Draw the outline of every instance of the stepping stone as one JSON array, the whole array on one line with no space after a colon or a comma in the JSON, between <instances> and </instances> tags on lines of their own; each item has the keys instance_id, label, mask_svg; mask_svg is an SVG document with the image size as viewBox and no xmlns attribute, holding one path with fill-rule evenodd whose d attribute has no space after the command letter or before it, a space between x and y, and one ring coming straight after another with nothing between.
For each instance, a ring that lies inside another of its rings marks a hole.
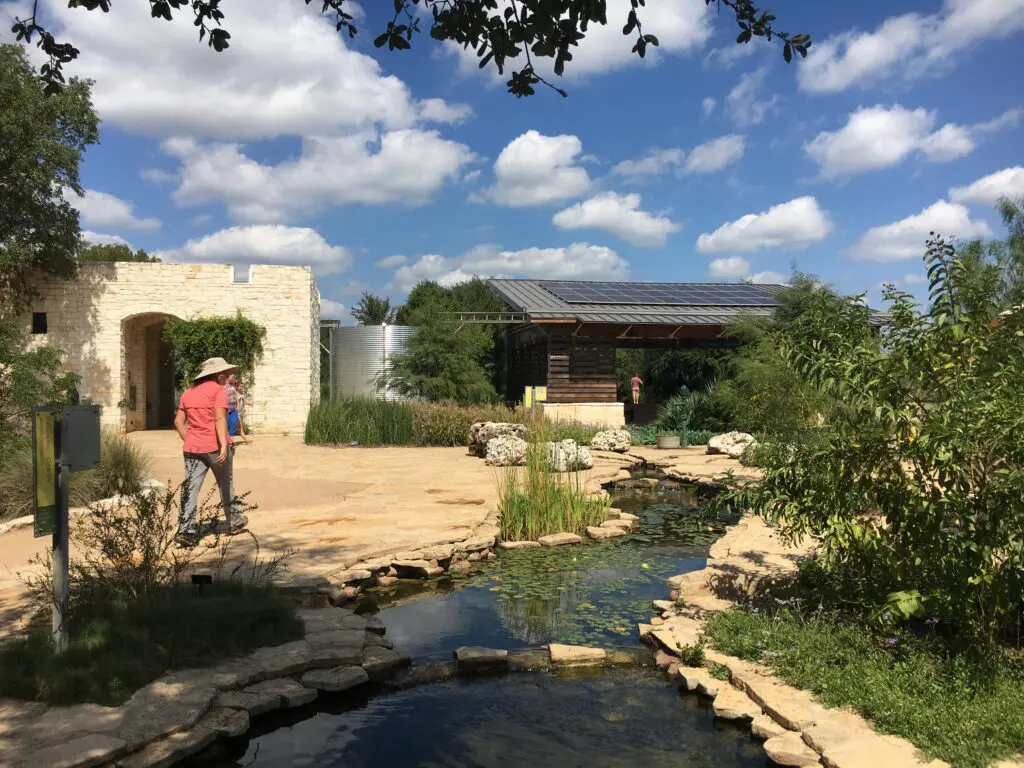
<instances>
[{"instance_id":1,"label":"stepping stone","mask_svg":"<svg viewBox=\"0 0 1024 768\"><path fill-rule=\"evenodd\" d=\"M312 650L333 647L352 647L361 648L364 643L366 630L346 629L309 633L304 638Z\"/></svg>"},{"instance_id":2,"label":"stepping stone","mask_svg":"<svg viewBox=\"0 0 1024 768\"><path fill-rule=\"evenodd\" d=\"M101 765L115 759L126 751L127 747L124 741L108 735L94 733L75 738L68 741L41 749L32 753L24 765L28 765L52 768L88 768Z\"/></svg>"},{"instance_id":3,"label":"stepping stone","mask_svg":"<svg viewBox=\"0 0 1024 768\"><path fill-rule=\"evenodd\" d=\"M550 547L577 544L582 543L582 537L576 534L565 532L539 537L538 542L545 547Z\"/></svg>"},{"instance_id":4,"label":"stepping stone","mask_svg":"<svg viewBox=\"0 0 1024 768\"><path fill-rule=\"evenodd\" d=\"M305 640L299 640L271 647L261 648L251 654L246 658L259 668L265 677L282 677L305 671L309 666L311 659L311 647L309 642Z\"/></svg>"},{"instance_id":5,"label":"stepping stone","mask_svg":"<svg viewBox=\"0 0 1024 768\"><path fill-rule=\"evenodd\" d=\"M497 546L502 549L510 550L534 548L538 548L542 546L539 541L522 540L520 541L505 541L499 542Z\"/></svg>"},{"instance_id":6,"label":"stepping stone","mask_svg":"<svg viewBox=\"0 0 1024 768\"><path fill-rule=\"evenodd\" d=\"M244 692L276 696L280 702L279 706L287 709L301 706L315 700L317 696L316 690L306 688L295 680L288 678L270 680L258 683L243 690Z\"/></svg>"},{"instance_id":7,"label":"stepping stone","mask_svg":"<svg viewBox=\"0 0 1024 768\"><path fill-rule=\"evenodd\" d=\"M629 521L618 519L609 519L601 523L599 527L609 529L621 529L628 532L632 530L633 524Z\"/></svg>"},{"instance_id":8,"label":"stepping stone","mask_svg":"<svg viewBox=\"0 0 1024 768\"><path fill-rule=\"evenodd\" d=\"M282 704L281 697L273 692L261 691L245 690L221 692L215 701L215 707L243 710L251 717L260 715L281 708Z\"/></svg>"},{"instance_id":9,"label":"stepping stone","mask_svg":"<svg viewBox=\"0 0 1024 768\"><path fill-rule=\"evenodd\" d=\"M769 758L778 765L796 768L819 765L819 756L817 752L806 745L798 732L788 731L781 735L771 738L764 742L764 749Z\"/></svg>"},{"instance_id":10,"label":"stepping stone","mask_svg":"<svg viewBox=\"0 0 1024 768\"><path fill-rule=\"evenodd\" d=\"M303 685L320 691L337 692L344 691L365 683L369 681L369 674L360 666L344 666L331 669L311 671L302 676L301 681Z\"/></svg>"},{"instance_id":11,"label":"stepping stone","mask_svg":"<svg viewBox=\"0 0 1024 768\"><path fill-rule=\"evenodd\" d=\"M124 718L117 734L120 739L126 742L130 750L176 732L192 728L209 709L218 693L212 685L192 683L169 683L158 680L138 690L122 707Z\"/></svg>"},{"instance_id":12,"label":"stepping stone","mask_svg":"<svg viewBox=\"0 0 1024 768\"><path fill-rule=\"evenodd\" d=\"M586 666L603 664L607 655L604 649L557 644L549 644L551 663L566 666Z\"/></svg>"},{"instance_id":13,"label":"stepping stone","mask_svg":"<svg viewBox=\"0 0 1024 768\"><path fill-rule=\"evenodd\" d=\"M124 713L122 709L102 706L95 704L80 704L66 707L55 707L45 711L31 723L18 723L24 726L24 730L16 734L17 738L23 738L30 743L39 744L52 744L58 741L65 741L89 734L102 733L116 736L124 720Z\"/></svg>"},{"instance_id":14,"label":"stepping stone","mask_svg":"<svg viewBox=\"0 0 1024 768\"><path fill-rule=\"evenodd\" d=\"M373 646L382 647L390 649L394 649L394 644L384 636L368 631L364 633L364 646Z\"/></svg>"},{"instance_id":15,"label":"stepping stone","mask_svg":"<svg viewBox=\"0 0 1024 768\"><path fill-rule=\"evenodd\" d=\"M544 649L527 649L529 650L513 651L508 654L508 665L510 671L545 671L549 669L551 663L549 650Z\"/></svg>"},{"instance_id":16,"label":"stepping stone","mask_svg":"<svg viewBox=\"0 0 1024 768\"><path fill-rule=\"evenodd\" d=\"M169 768L210 745L217 737L218 733L210 728L197 728L172 734L165 738L149 743L139 751L118 761L118 768Z\"/></svg>"},{"instance_id":17,"label":"stepping stone","mask_svg":"<svg viewBox=\"0 0 1024 768\"><path fill-rule=\"evenodd\" d=\"M601 527L591 526L586 528L586 533L591 539L598 540L606 540L621 537L627 535L628 531L622 528L616 527L609 528Z\"/></svg>"},{"instance_id":18,"label":"stepping stone","mask_svg":"<svg viewBox=\"0 0 1024 768\"><path fill-rule=\"evenodd\" d=\"M365 626L366 631L382 635L386 634L386 627L380 618L376 616L366 617Z\"/></svg>"},{"instance_id":19,"label":"stepping stone","mask_svg":"<svg viewBox=\"0 0 1024 768\"><path fill-rule=\"evenodd\" d=\"M357 645L346 645L328 646L313 649L308 667L310 669L330 668L341 665L360 665L363 660L363 643L361 642ZM363 637L367 633L360 633Z\"/></svg>"},{"instance_id":20,"label":"stepping stone","mask_svg":"<svg viewBox=\"0 0 1024 768\"><path fill-rule=\"evenodd\" d=\"M305 624L305 632L309 634L335 630L364 630L366 626L366 618L342 608L330 607L329 608L307 609L298 611L298 616Z\"/></svg>"},{"instance_id":21,"label":"stepping stone","mask_svg":"<svg viewBox=\"0 0 1024 768\"><path fill-rule=\"evenodd\" d=\"M365 649L362 667L369 675L370 680L377 681L387 678L396 671L411 664L411 658L407 655L382 647L370 646Z\"/></svg>"},{"instance_id":22,"label":"stepping stone","mask_svg":"<svg viewBox=\"0 0 1024 768\"><path fill-rule=\"evenodd\" d=\"M204 716L197 725L197 729L207 729L226 738L235 738L243 735L248 731L250 720L248 712L243 709L219 708L213 709Z\"/></svg>"},{"instance_id":23,"label":"stepping stone","mask_svg":"<svg viewBox=\"0 0 1024 768\"><path fill-rule=\"evenodd\" d=\"M729 685L723 684L712 705L715 717L725 720L738 721L750 721L761 714L761 709L744 693Z\"/></svg>"},{"instance_id":24,"label":"stepping stone","mask_svg":"<svg viewBox=\"0 0 1024 768\"><path fill-rule=\"evenodd\" d=\"M472 674L491 672L503 672L508 670L508 651L504 649L494 649L478 647L464 647L455 648L454 654L459 671Z\"/></svg>"},{"instance_id":25,"label":"stepping stone","mask_svg":"<svg viewBox=\"0 0 1024 768\"><path fill-rule=\"evenodd\" d=\"M430 574L432 567L427 560L420 559L418 560L396 560L392 562L392 566L396 569L399 578L427 578Z\"/></svg>"},{"instance_id":26,"label":"stepping stone","mask_svg":"<svg viewBox=\"0 0 1024 768\"><path fill-rule=\"evenodd\" d=\"M762 714L753 718L751 725L751 732L754 737L765 740L780 736L786 733L787 729L777 723L768 715Z\"/></svg>"}]
</instances>

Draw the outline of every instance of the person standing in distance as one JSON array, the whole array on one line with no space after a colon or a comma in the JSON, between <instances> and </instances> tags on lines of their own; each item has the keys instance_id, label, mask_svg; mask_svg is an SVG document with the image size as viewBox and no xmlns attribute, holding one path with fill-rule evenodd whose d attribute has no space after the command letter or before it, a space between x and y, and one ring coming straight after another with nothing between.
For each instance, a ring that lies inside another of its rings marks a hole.
<instances>
[{"instance_id":1,"label":"person standing in distance","mask_svg":"<svg viewBox=\"0 0 1024 768\"><path fill-rule=\"evenodd\" d=\"M631 379L632 399L633 404L638 404L640 399L640 390L643 383L641 378L635 374Z\"/></svg>"},{"instance_id":2,"label":"person standing in distance","mask_svg":"<svg viewBox=\"0 0 1024 768\"><path fill-rule=\"evenodd\" d=\"M184 543L195 542L201 535L195 520L198 497L207 473L212 470L220 490L221 502L229 532L233 534L242 531L247 524L247 517L233 510L232 467L232 446L227 427L228 396L225 386L229 375L238 371L238 367L228 363L222 358L210 358L204 362L191 387L182 394L174 423L175 428L183 442L185 477L182 487L179 515L178 535Z\"/></svg>"}]
</instances>

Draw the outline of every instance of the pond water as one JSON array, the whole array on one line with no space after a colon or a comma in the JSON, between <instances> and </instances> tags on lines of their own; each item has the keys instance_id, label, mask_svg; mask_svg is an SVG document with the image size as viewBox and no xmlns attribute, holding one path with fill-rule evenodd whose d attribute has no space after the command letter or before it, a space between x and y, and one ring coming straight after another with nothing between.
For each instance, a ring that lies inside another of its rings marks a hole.
<instances>
[{"instance_id":1,"label":"pond water","mask_svg":"<svg viewBox=\"0 0 1024 768\"><path fill-rule=\"evenodd\" d=\"M203 764L224 767L317 766L356 768L385 765L444 768L517 766L550 767L662 765L672 768L764 766L764 752L746 731L715 720L708 706L695 697L683 696L657 670L618 668L569 677L531 673L512 674L500 679L445 682L363 698L322 699L310 707L261 724L227 754L206 757ZM599 544L502 552L497 560L476 564L472 574L367 591L357 610L380 616L395 647L421 661L436 657L450 659L452 650L464 644L516 649L554 642L607 646L636 646L638 623L655 614L650 601L667 598L666 578L704 567L707 549L732 521L705 520L699 513L700 491L649 475L612 494L614 506L640 516L640 527L628 537Z\"/></svg>"},{"instance_id":2,"label":"pond water","mask_svg":"<svg viewBox=\"0 0 1024 768\"><path fill-rule=\"evenodd\" d=\"M620 669L589 676L568 678L534 673L512 674L503 679L469 682L448 681L381 696L362 702L295 715L291 723L277 723L273 732L238 747L239 754L225 757L218 764L225 768L277 768L281 767L368 768L395 766L414 768L585 768L632 768L639 765L672 768L764 768L764 751L744 730L715 720L710 710L695 697L682 696L657 671Z\"/></svg>"},{"instance_id":3,"label":"pond water","mask_svg":"<svg viewBox=\"0 0 1024 768\"><path fill-rule=\"evenodd\" d=\"M696 513L702 498L696 488L650 477L658 486L639 486L613 492L613 505L640 517L640 527L628 537L598 544L506 551L497 560L479 564L467 577L444 577L425 588L417 584L403 584L395 588L372 590L363 597L360 613L378 613L396 647L418 659L440 654L447 656L460 645L475 645L513 649L555 642L608 646L633 644L638 641L637 624L655 614L650 601L667 598L666 578L705 566L707 549L731 521L705 521Z\"/></svg>"}]
</instances>

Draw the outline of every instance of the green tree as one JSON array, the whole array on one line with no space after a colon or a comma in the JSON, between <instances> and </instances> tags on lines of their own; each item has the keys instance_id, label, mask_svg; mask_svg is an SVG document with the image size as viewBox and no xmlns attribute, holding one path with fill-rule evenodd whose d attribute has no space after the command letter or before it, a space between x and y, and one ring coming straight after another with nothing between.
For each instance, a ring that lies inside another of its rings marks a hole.
<instances>
[{"instance_id":1,"label":"green tree","mask_svg":"<svg viewBox=\"0 0 1024 768\"><path fill-rule=\"evenodd\" d=\"M961 292L963 301L973 304L985 304L990 295L996 298L987 305L993 317L1001 311L1024 304L1024 199L1013 200L1003 197L996 208L1008 230L1006 239L989 241L975 240L961 244L958 249L965 277L965 285Z\"/></svg>"},{"instance_id":2,"label":"green tree","mask_svg":"<svg viewBox=\"0 0 1024 768\"><path fill-rule=\"evenodd\" d=\"M393 324L398 310L392 307L390 299L376 296L365 290L354 308L350 311L353 317L360 325L372 325Z\"/></svg>"},{"instance_id":3,"label":"green tree","mask_svg":"<svg viewBox=\"0 0 1024 768\"><path fill-rule=\"evenodd\" d=\"M67 190L82 194L79 178L80 159L85 149L99 140L98 119L91 104L89 83L74 79L59 93L47 98L21 46L0 44L0 315L22 310L30 294L28 277L37 271L66 278L75 275L76 254L81 248L78 213L63 197Z\"/></svg>"},{"instance_id":4,"label":"green tree","mask_svg":"<svg viewBox=\"0 0 1024 768\"><path fill-rule=\"evenodd\" d=\"M429 23L430 37L439 42L453 42L477 52L481 69L491 64L503 75L507 64L523 56L523 68L512 72L507 84L509 92L519 97L532 95L537 84L549 85L564 97L566 92L547 81L538 70L539 61L550 60L553 72L560 76L593 25L623 24L622 35L632 42L632 52L644 59L648 48L659 44L656 35L642 26L643 0L635 0L624 18L608 19L606 0L511 0L501 4L496 0L394 0L392 16L383 31L374 37L374 46L392 51L409 49L414 36L421 31L421 22ZM737 44L749 43L754 37L781 39L784 60L791 61L794 53L803 57L812 43L808 35L777 32L772 25L776 17L757 8L751 0L705 0L706 5L724 6L734 14L739 30ZM172 20L174 13L186 8L193 13L200 41L206 38L210 47L219 52L229 47L231 34L220 26L225 16L219 0L150 0L154 19ZM17 19L12 31L26 44L38 37L38 45L49 58L39 72L50 90L58 90L63 81L62 66L77 58L79 51L71 43L59 43L44 27L35 4L30 18ZM322 13L329 14L338 31L353 37L357 34L349 0L322 0ZM111 0L70 0L70 7L110 12Z\"/></svg>"},{"instance_id":5,"label":"green tree","mask_svg":"<svg viewBox=\"0 0 1024 768\"><path fill-rule=\"evenodd\" d=\"M843 586L839 592L849 606L869 607L877 621L933 616L987 642L1019 631L1024 605L1024 434L1021 405L1024 400L1024 307L992 320L992 313L1000 298L997 289L981 294L972 271L952 246L937 237L929 243L925 260L930 283L930 303L922 310L910 295L887 288L888 320L877 339L871 330L869 310L857 297L833 301L812 300L780 340L781 355L795 374L840 405L833 409L817 440L791 442L765 455L763 481L716 502L762 513L789 540L812 534L820 539L819 562Z\"/></svg>"},{"instance_id":6,"label":"green tree","mask_svg":"<svg viewBox=\"0 0 1024 768\"><path fill-rule=\"evenodd\" d=\"M213 357L221 357L240 367L242 375L248 379L247 383L251 384L251 377L263 354L263 344L266 334L266 329L245 316L239 310L234 317L205 317L188 320L170 318L165 322L164 337L173 348L177 372L185 382L190 382L199 371L204 360Z\"/></svg>"},{"instance_id":7,"label":"green tree","mask_svg":"<svg viewBox=\"0 0 1024 768\"><path fill-rule=\"evenodd\" d=\"M130 246L120 243L114 244L90 244L81 251L78 258L80 262L160 262L158 258L152 256L142 249L133 250Z\"/></svg>"}]
</instances>

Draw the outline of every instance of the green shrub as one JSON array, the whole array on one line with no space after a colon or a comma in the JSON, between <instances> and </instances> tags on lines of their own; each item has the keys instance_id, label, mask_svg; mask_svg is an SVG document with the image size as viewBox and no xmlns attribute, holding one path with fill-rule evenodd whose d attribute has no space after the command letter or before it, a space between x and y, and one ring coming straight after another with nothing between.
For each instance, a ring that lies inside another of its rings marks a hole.
<instances>
[{"instance_id":1,"label":"green shrub","mask_svg":"<svg viewBox=\"0 0 1024 768\"><path fill-rule=\"evenodd\" d=\"M630 432L633 445L655 445L657 436L667 432L654 426L645 426L629 425L626 429ZM706 444L717 432L706 430L690 430L682 432L676 432L680 437L680 443L682 447Z\"/></svg>"},{"instance_id":2,"label":"green shrub","mask_svg":"<svg viewBox=\"0 0 1024 768\"><path fill-rule=\"evenodd\" d=\"M89 502L101 498L108 498L115 495L129 495L139 492L148 475L149 459L141 447L125 435L109 432L105 432L102 438L100 465L95 471L99 487L97 496Z\"/></svg>"},{"instance_id":3,"label":"green shrub","mask_svg":"<svg viewBox=\"0 0 1024 768\"><path fill-rule=\"evenodd\" d=\"M588 526L598 525L606 519L609 507L608 500L590 497L585 490L585 483L579 472L560 474L552 471L547 443L550 439L546 424L538 419L531 426L525 468L507 467L498 476L499 502L498 506L500 534L503 540L534 540L548 534L566 532L582 534Z\"/></svg>"},{"instance_id":4,"label":"green shrub","mask_svg":"<svg viewBox=\"0 0 1024 768\"><path fill-rule=\"evenodd\" d=\"M358 397L336 401L320 402L310 409L305 429L305 442L310 444L347 445L355 442L363 446L396 445L410 445L413 441L413 411L409 403Z\"/></svg>"},{"instance_id":5,"label":"green shrub","mask_svg":"<svg viewBox=\"0 0 1024 768\"><path fill-rule=\"evenodd\" d=\"M581 424L576 422L567 422L560 421L548 423L546 427L547 431L547 439L551 441L560 441L568 439L574 440L579 445L588 445L596 434L604 430L605 428Z\"/></svg>"},{"instance_id":6,"label":"green shrub","mask_svg":"<svg viewBox=\"0 0 1024 768\"><path fill-rule=\"evenodd\" d=\"M488 405L464 406L450 400L438 403L418 402L413 404L413 443L419 446L437 446L450 447L466 445L469 431L473 423L490 421L497 422L520 422L523 416L501 405Z\"/></svg>"}]
</instances>

